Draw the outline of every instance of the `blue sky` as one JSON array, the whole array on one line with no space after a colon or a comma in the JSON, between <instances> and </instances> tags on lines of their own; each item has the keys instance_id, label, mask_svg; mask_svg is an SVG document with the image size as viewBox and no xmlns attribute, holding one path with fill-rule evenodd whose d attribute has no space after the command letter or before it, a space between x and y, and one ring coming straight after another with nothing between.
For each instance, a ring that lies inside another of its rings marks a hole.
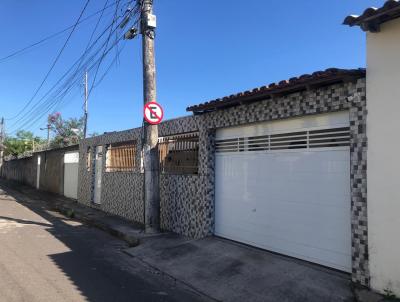
<instances>
[{"instance_id":1,"label":"blue sky","mask_svg":"<svg viewBox=\"0 0 400 302\"><path fill-rule=\"evenodd\" d=\"M155 10L158 25L156 41L156 52L158 100L164 108L166 119L187 115L187 106L307 73L331 67L346 68L365 67L365 35L361 30L340 25L347 14L360 13L368 6L381 6L384 0L302 0L246 0L155 0ZM89 101L89 133L96 131L100 133L137 127L142 123L142 76L140 39L120 42L125 46L119 58L119 64L112 68L100 86L93 91ZM77 18L86 0L18 0L1 0L0 5L0 34L2 38L0 58L10 53L73 24ZM0 115L8 119L20 111L33 95L67 37L68 32L22 55L0 63ZM43 95L71 65L83 51L97 19L93 18L78 27L59 62L38 96ZM64 117L79 117L82 113L82 87L77 86L59 110ZM46 125L46 116L38 122L23 128L39 135L46 135L38 129ZM92 0L85 12L86 16L102 8L106 0ZM6 120L7 131L11 133L25 124L14 120ZM101 26L109 24L112 11L108 10ZM27 116L28 121L35 118Z\"/></svg>"}]
</instances>

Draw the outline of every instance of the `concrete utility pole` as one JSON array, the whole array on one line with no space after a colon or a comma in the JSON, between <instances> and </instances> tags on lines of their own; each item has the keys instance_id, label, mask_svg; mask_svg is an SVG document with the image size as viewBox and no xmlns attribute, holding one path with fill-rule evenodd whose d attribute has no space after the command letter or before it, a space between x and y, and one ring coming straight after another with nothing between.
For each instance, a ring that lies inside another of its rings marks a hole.
<instances>
[{"instance_id":1,"label":"concrete utility pole","mask_svg":"<svg viewBox=\"0 0 400 302\"><path fill-rule=\"evenodd\" d=\"M159 231L160 219L159 168L158 139L158 129L157 125L151 125L144 120L143 135L144 178L145 217L145 231L148 233L154 233ZM141 0L141 29L142 39L143 61L143 76L144 98L144 105L149 102L156 102L156 74L154 49L155 27L155 16L152 14L153 10L153 0Z\"/></svg>"},{"instance_id":2,"label":"concrete utility pole","mask_svg":"<svg viewBox=\"0 0 400 302\"><path fill-rule=\"evenodd\" d=\"M50 131L51 127L50 124L47 124L47 126L43 128L40 128L40 130L47 130L47 145L50 146Z\"/></svg>"},{"instance_id":3,"label":"concrete utility pole","mask_svg":"<svg viewBox=\"0 0 400 302\"><path fill-rule=\"evenodd\" d=\"M88 112L88 73L86 70L85 74L84 83L84 130L83 137L86 138L87 134L87 130Z\"/></svg>"},{"instance_id":4,"label":"concrete utility pole","mask_svg":"<svg viewBox=\"0 0 400 302\"><path fill-rule=\"evenodd\" d=\"M0 124L0 168L2 167L4 158L4 148L5 130L4 123L4 119L2 116Z\"/></svg>"},{"instance_id":5,"label":"concrete utility pole","mask_svg":"<svg viewBox=\"0 0 400 302\"><path fill-rule=\"evenodd\" d=\"M5 133L4 124L4 119L2 116L0 124L0 140L1 146L3 145Z\"/></svg>"}]
</instances>

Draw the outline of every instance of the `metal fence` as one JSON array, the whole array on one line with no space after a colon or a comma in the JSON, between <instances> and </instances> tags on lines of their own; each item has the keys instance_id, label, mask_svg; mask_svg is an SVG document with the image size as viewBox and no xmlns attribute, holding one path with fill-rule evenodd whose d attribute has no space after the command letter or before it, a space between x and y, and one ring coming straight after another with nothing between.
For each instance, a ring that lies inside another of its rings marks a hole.
<instances>
[{"instance_id":1,"label":"metal fence","mask_svg":"<svg viewBox=\"0 0 400 302\"><path fill-rule=\"evenodd\" d=\"M159 138L159 144L160 172L166 174L198 174L198 161L199 139L198 132L189 133Z\"/></svg>"},{"instance_id":2,"label":"metal fence","mask_svg":"<svg viewBox=\"0 0 400 302\"><path fill-rule=\"evenodd\" d=\"M135 160L136 144L133 142L129 143L114 145L110 145L107 149L106 172L126 172L133 171L135 164Z\"/></svg>"}]
</instances>

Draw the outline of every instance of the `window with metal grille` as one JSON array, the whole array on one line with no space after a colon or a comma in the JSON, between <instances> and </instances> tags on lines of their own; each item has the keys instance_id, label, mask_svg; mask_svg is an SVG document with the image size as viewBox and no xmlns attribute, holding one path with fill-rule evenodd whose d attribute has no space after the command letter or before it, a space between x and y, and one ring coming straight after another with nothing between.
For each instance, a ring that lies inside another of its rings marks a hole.
<instances>
[{"instance_id":1,"label":"window with metal grille","mask_svg":"<svg viewBox=\"0 0 400 302\"><path fill-rule=\"evenodd\" d=\"M123 142L125 143L112 144L108 146L106 156L106 172L126 172L133 171L135 164L135 158L136 146L135 142Z\"/></svg>"},{"instance_id":2,"label":"window with metal grille","mask_svg":"<svg viewBox=\"0 0 400 302\"><path fill-rule=\"evenodd\" d=\"M198 174L198 161L199 139L198 132L194 133L189 133L159 138L159 146L160 172L166 174Z\"/></svg>"},{"instance_id":3,"label":"window with metal grille","mask_svg":"<svg viewBox=\"0 0 400 302\"><path fill-rule=\"evenodd\" d=\"M313 130L275 134L247 137L241 137L217 140L216 143L216 152L220 153L225 152L261 151L287 150L294 149L328 148L326 147L345 147L350 145L350 136L349 127L341 127L337 128L333 128Z\"/></svg>"}]
</instances>

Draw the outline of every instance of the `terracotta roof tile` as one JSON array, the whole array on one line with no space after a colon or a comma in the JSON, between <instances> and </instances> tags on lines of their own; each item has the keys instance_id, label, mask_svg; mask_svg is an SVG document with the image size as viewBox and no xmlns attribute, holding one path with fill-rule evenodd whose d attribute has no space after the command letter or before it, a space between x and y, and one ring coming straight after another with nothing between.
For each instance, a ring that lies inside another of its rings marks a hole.
<instances>
[{"instance_id":1,"label":"terracotta roof tile","mask_svg":"<svg viewBox=\"0 0 400 302\"><path fill-rule=\"evenodd\" d=\"M343 22L343 24L351 26L359 26L365 31L378 32L380 29L380 24L400 17L400 0L387 0L383 6L379 8L371 7L367 8L360 16L354 15L347 16Z\"/></svg>"},{"instance_id":2,"label":"terracotta roof tile","mask_svg":"<svg viewBox=\"0 0 400 302\"><path fill-rule=\"evenodd\" d=\"M305 74L298 77L293 77L288 80L284 80L277 83L272 83L267 86L264 86L217 99L188 107L187 110L195 113L199 113L211 111L236 105L241 103L262 100L275 95L289 94L298 91L308 89L310 86L315 87L353 80L360 78L365 77L365 69L344 69L330 68L323 71L318 71L311 74Z\"/></svg>"}]
</instances>

